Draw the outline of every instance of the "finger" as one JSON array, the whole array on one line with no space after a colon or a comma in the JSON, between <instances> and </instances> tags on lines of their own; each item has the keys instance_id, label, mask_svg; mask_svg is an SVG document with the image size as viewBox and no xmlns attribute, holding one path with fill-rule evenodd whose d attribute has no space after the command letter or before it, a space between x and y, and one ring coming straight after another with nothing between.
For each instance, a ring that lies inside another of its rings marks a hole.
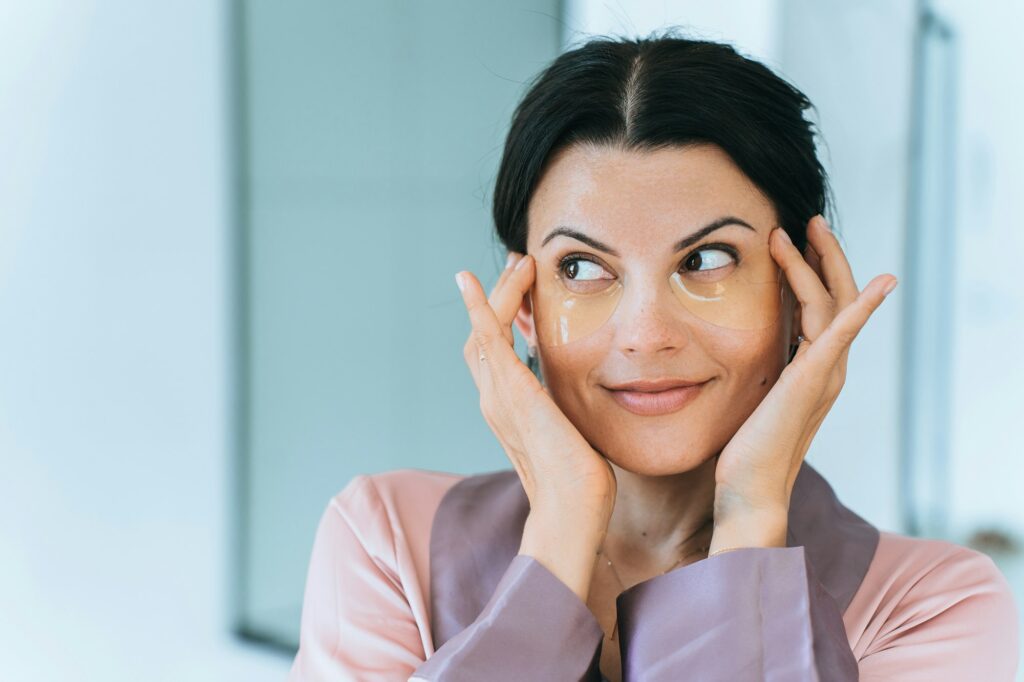
<instances>
[{"instance_id":1,"label":"finger","mask_svg":"<svg viewBox=\"0 0 1024 682\"><path fill-rule=\"evenodd\" d=\"M471 335L472 343L467 342L464 354L470 367L479 388L483 390L487 383L494 380L494 374L507 371L508 364L513 358L517 363L522 364L505 338L497 318L486 297L482 286L477 278L470 271L462 271L456 275L461 275L462 282L461 293L469 315L472 328ZM474 358L472 352L474 345L476 350Z\"/></svg>"},{"instance_id":2,"label":"finger","mask_svg":"<svg viewBox=\"0 0 1024 682\"><path fill-rule=\"evenodd\" d=\"M516 264L521 260L522 254L511 251L508 254L505 266L492 290L488 298L488 302L496 312L500 309L498 302L502 299L502 292L506 289L506 284L511 277ZM511 329L511 322L508 326L502 325L504 335L506 339L510 344L514 345L514 336ZM499 321L502 319L499 314Z\"/></svg>"},{"instance_id":3,"label":"finger","mask_svg":"<svg viewBox=\"0 0 1024 682\"><path fill-rule=\"evenodd\" d=\"M820 281L824 283L825 280L819 256L811 243L807 240L803 254L805 260L818 277Z\"/></svg>"},{"instance_id":4,"label":"finger","mask_svg":"<svg viewBox=\"0 0 1024 682\"><path fill-rule=\"evenodd\" d=\"M808 230L808 240L819 257L824 275L823 280L826 284L831 295L837 303L840 310L844 308L857 298L860 291L853 276L851 267L839 241L828 225L824 217L818 214L809 221Z\"/></svg>"},{"instance_id":5,"label":"finger","mask_svg":"<svg viewBox=\"0 0 1024 682\"><path fill-rule=\"evenodd\" d=\"M822 282L825 282L825 278L823 273L820 256L814 248L812 244L808 240L804 252L804 258L819 277Z\"/></svg>"},{"instance_id":6,"label":"finger","mask_svg":"<svg viewBox=\"0 0 1024 682\"><path fill-rule=\"evenodd\" d=\"M850 346L870 317L886 297L886 288L898 281L893 275L880 275L872 280L851 304L841 310L826 330L809 345L806 354L815 360L831 365L847 353Z\"/></svg>"},{"instance_id":7,"label":"finger","mask_svg":"<svg viewBox=\"0 0 1024 682\"><path fill-rule=\"evenodd\" d=\"M456 275L458 284L460 284L460 290L469 315L474 334L490 337L495 337L501 334L500 326L493 310L480 282L472 272L466 271L461 271ZM461 283L458 281L461 275Z\"/></svg>"},{"instance_id":8,"label":"finger","mask_svg":"<svg viewBox=\"0 0 1024 682\"><path fill-rule=\"evenodd\" d=\"M822 333L835 316L835 303L818 275L789 239L783 228L776 228L770 236L771 254L779 264L801 306L801 324L803 335L808 338L815 339Z\"/></svg>"},{"instance_id":9,"label":"finger","mask_svg":"<svg viewBox=\"0 0 1024 682\"><path fill-rule=\"evenodd\" d=\"M514 251L510 251L507 256L506 262L503 270L500 274L498 280L492 289L488 298L493 308L494 298L497 291L502 287L509 277L516 263L521 259L522 255Z\"/></svg>"},{"instance_id":10,"label":"finger","mask_svg":"<svg viewBox=\"0 0 1024 682\"><path fill-rule=\"evenodd\" d=\"M509 274L500 291L496 291L492 303L492 307L503 330L506 330L511 341L511 326L516 314L520 308L525 295L533 284L535 271L535 261L531 255L527 254L520 258Z\"/></svg>"},{"instance_id":11,"label":"finger","mask_svg":"<svg viewBox=\"0 0 1024 682\"><path fill-rule=\"evenodd\" d=\"M454 275L470 320L471 329L463 350L464 359L470 371L478 390L482 390L481 377L481 350L478 342L481 333L476 329L481 318L480 303L483 292L482 286L474 275L467 271L461 271Z\"/></svg>"}]
</instances>

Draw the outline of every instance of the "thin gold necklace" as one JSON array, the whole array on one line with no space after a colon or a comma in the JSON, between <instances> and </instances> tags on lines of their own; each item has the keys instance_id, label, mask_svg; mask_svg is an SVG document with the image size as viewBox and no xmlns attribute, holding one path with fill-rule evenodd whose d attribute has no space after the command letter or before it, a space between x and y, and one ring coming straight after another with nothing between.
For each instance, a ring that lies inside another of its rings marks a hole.
<instances>
[{"instance_id":1,"label":"thin gold necklace","mask_svg":"<svg viewBox=\"0 0 1024 682\"><path fill-rule=\"evenodd\" d=\"M660 575L666 574L672 570L687 558L695 554L706 553L709 549L709 545L703 545L685 554L669 567L660 573ZM597 554L603 554L607 564L613 573L621 591L625 591L625 586L620 577L605 549L602 547ZM616 608L615 621L613 625L613 631L609 641L616 641L617 637L618 616ZM705 529L712 520L711 518L681 544L686 544L689 540Z\"/></svg>"}]
</instances>

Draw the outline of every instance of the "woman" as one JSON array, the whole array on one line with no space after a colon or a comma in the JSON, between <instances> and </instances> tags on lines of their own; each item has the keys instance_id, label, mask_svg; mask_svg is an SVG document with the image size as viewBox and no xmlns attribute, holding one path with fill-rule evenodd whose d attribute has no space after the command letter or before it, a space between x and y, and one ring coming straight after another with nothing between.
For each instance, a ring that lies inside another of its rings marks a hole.
<instances>
[{"instance_id":1,"label":"woman","mask_svg":"<svg viewBox=\"0 0 1024 682\"><path fill-rule=\"evenodd\" d=\"M802 118L808 99L764 67L724 45L667 36L637 40L596 39L559 57L536 79L515 113L496 184L493 218L510 260L489 297L468 271L456 275L473 328L464 350L485 418L512 461L513 469L473 476L409 469L357 477L329 503L317 532L307 581L300 644L290 680L954 680L1012 680L1016 664L1016 613L1008 585L988 556L947 542L906 537L878 530L840 503L827 483L803 458L844 382L849 345L897 281L881 274L859 291L842 250L825 220L827 179L815 153L813 126ZM528 342L529 367L513 351L513 323Z\"/></svg>"}]
</instances>

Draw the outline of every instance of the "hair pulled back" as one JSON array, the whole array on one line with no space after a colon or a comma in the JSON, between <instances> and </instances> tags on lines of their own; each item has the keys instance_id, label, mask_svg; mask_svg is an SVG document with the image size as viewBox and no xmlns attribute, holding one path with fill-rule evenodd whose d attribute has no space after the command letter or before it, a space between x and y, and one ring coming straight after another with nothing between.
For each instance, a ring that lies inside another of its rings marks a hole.
<instances>
[{"instance_id":1,"label":"hair pulled back","mask_svg":"<svg viewBox=\"0 0 1024 682\"><path fill-rule=\"evenodd\" d=\"M806 224L812 216L832 208L827 176L816 155L814 125L803 117L804 110L814 107L804 94L757 61L740 55L728 44L680 37L670 28L662 34L635 39L598 37L563 53L533 79L514 112L496 180L492 210L497 235L507 250L526 253L528 204L549 160L562 149L578 144L615 147L628 151L647 151L705 143L718 144L773 204L783 227L801 252L806 244Z\"/></svg>"}]
</instances>

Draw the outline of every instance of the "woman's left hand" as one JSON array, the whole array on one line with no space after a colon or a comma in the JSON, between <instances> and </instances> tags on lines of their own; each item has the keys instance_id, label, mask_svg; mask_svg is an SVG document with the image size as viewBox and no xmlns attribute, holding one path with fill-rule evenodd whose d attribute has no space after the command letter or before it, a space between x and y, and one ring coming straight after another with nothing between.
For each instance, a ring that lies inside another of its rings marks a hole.
<instances>
[{"instance_id":1,"label":"woman's left hand","mask_svg":"<svg viewBox=\"0 0 1024 682\"><path fill-rule=\"evenodd\" d=\"M851 343L897 281L893 275L878 275L860 292L844 252L822 216L816 214L808 223L808 259L794 246L782 228L775 229L769 240L771 254L781 267L799 303L803 339L793 360L783 369L777 382L719 455L717 464L713 539L708 553L739 547L785 547L791 489L812 440L844 385L848 355Z\"/></svg>"}]
</instances>

